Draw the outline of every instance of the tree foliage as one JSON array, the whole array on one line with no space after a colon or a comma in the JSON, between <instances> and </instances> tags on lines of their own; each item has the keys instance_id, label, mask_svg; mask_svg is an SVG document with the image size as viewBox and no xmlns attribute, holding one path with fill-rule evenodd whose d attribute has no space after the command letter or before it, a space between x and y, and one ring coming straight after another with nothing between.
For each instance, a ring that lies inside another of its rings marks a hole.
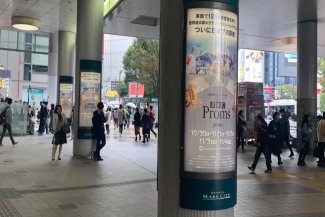
<instances>
[{"instance_id":1,"label":"tree foliage","mask_svg":"<svg viewBox=\"0 0 325 217\"><path fill-rule=\"evenodd\" d=\"M128 86L125 84L127 83L121 82L118 84L118 93L120 97L126 97L128 94Z\"/></svg>"},{"instance_id":2,"label":"tree foliage","mask_svg":"<svg viewBox=\"0 0 325 217\"><path fill-rule=\"evenodd\" d=\"M123 62L125 73L125 77L124 81L126 85L129 82L137 82L145 84L145 97L154 98L158 97L159 85L159 42L155 40L137 39L128 49L123 58Z\"/></svg>"},{"instance_id":3,"label":"tree foliage","mask_svg":"<svg viewBox=\"0 0 325 217\"><path fill-rule=\"evenodd\" d=\"M297 86L291 85L284 85L276 87L276 90L278 94L279 94L281 99L296 99L297 97Z\"/></svg>"}]
</instances>

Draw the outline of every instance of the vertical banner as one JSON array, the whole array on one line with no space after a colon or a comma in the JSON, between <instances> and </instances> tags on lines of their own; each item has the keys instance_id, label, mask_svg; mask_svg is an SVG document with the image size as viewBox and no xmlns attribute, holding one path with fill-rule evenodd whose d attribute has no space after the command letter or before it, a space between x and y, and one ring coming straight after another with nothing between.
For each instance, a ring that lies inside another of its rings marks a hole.
<instances>
[{"instance_id":1,"label":"vertical banner","mask_svg":"<svg viewBox=\"0 0 325 217\"><path fill-rule=\"evenodd\" d=\"M186 51L184 115L183 166L181 181L181 199L180 204L182 208L201 210L216 210L229 208L235 205L237 195L236 188L237 184L236 173L236 112L237 90L237 13L213 8L187 8L186 33Z\"/></svg>"},{"instance_id":2,"label":"vertical banner","mask_svg":"<svg viewBox=\"0 0 325 217\"><path fill-rule=\"evenodd\" d=\"M131 82L129 84L129 98L133 98L137 97L137 83Z\"/></svg>"},{"instance_id":3,"label":"vertical banner","mask_svg":"<svg viewBox=\"0 0 325 217\"><path fill-rule=\"evenodd\" d=\"M59 95L60 99L60 104L62 107L62 111L65 115L67 118L71 118L73 102L73 84L64 83L60 83L60 87L59 85L60 91Z\"/></svg>"},{"instance_id":4,"label":"vertical banner","mask_svg":"<svg viewBox=\"0 0 325 217\"><path fill-rule=\"evenodd\" d=\"M100 101L101 81L101 74L97 72L81 72L80 89L80 101L79 122L79 127L92 127L92 120L93 112L97 109L97 105Z\"/></svg>"},{"instance_id":5,"label":"vertical banner","mask_svg":"<svg viewBox=\"0 0 325 217\"><path fill-rule=\"evenodd\" d=\"M138 91L137 89L138 93L137 91L137 97L139 98L143 98L144 96L145 87L144 84L142 84L138 83L138 89L137 87Z\"/></svg>"}]
</instances>

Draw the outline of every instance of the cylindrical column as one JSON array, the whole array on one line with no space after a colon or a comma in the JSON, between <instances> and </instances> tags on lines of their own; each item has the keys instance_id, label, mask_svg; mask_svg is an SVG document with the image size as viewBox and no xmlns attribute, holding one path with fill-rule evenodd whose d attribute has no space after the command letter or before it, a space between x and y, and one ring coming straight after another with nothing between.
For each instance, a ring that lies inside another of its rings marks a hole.
<instances>
[{"instance_id":1,"label":"cylindrical column","mask_svg":"<svg viewBox=\"0 0 325 217\"><path fill-rule=\"evenodd\" d=\"M63 112L67 118L70 118L73 104L73 76L75 71L75 67L73 59L74 57L74 51L76 43L76 37L75 33L66 31L59 31L59 45L58 66L58 70L59 74L57 90L58 91L57 96L57 102L62 106Z\"/></svg>"},{"instance_id":2,"label":"cylindrical column","mask_svg":"<svg viewBox=\"0 0 325 217\"><path fill-rule=\"evenodd\" d=\"M48 77L48 103L51 104L56 104L57 102L57 93L58 73L58 33L54 34L50 34L49 52L49 58Z\"/></svg>"},{"instance_id":3,"label":"cylindrical column","mask_svg":"<svg viewBox=\"0 0 325 217\"><path fill-rule=\"evenodd\" d=\"M219 216L230 217L234 215L233 207L236 202L236 113L237 59L237 20L238 0L203 1L187 0L185 5L179 1L166 0L161 2L160 71L160 133L158 144L158 217L210 217ZM183 38L187 38L184 44Z\"/></svg>"},{"instance_id":4,"label":"cylindrical column","mask_svg":"<svg viewBox=\"0 0 325 217\"><path fill-rule=\"evenodd\" d=\"M313 21L300 21L298 24L298 43L297 47L298 57L298 62L297 85L297 119L298 123L300 123L304 114L317 115L317 94L316 96L317 88L317 20ZM300 126L300 124L297 125Z\"/></svg>"},{"instance_id":5,"label":"cylindrical column","mask_svg":"<svg viewBox=\"0 0 325 217\"><path fill-rule=\"evenodd\" d=\"M96 109L97 103L100 102L101 86L102 48L103 16L103 0L78 0L77 5L77 35L76 58L75 94L74 126L74 132L75 136L73 148L73 154L77 157L88 157L92 155L94 143L91 131L92 124L91 120L93 113Z\"/></svg>"}]
</instances>

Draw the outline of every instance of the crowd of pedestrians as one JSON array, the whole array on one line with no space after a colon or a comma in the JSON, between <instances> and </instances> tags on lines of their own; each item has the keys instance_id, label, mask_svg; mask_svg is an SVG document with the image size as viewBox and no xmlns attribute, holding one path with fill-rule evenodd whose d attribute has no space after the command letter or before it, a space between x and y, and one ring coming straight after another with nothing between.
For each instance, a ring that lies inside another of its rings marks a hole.
<instances>
[{"instance_id":1,"label":"crowd of pedestrians","mask_svg":"<svg viewBox=\"0 0 325 217\"><path fill-rule=\"evenodd\" d=\"M268 125L266 122L262 114L258 114L255 121L254 138L254 144L257 146L253 162L248 168L250 170L254 173L255 170L261 155L263 154L265 158L266 168L265 173L272 173L272 160L271 156L274 155L277 159L277 165L283 165L283 162L281 158L282 151L285 146L289 149L290 153L289 158L293 159L294 153L290 141L290 126L287 114L282 108L280 111L273 114L273 119ZM317 165L319 167L325 167L324 155L325 143L325 112L322 116L318 117L317 121L313 121L312 117L307 114L304 115L299 127L298 138L298 145L299 157L296 165L304 167L307 166L305 159L311 151L312 147L314 148L313 152L313 156L319 158ZM238 112L237 131L237 150L242 144L242 150L244 150L244 133L246 129L246 124L244 115L242 110Z\"/></svg>"}]
</instances>

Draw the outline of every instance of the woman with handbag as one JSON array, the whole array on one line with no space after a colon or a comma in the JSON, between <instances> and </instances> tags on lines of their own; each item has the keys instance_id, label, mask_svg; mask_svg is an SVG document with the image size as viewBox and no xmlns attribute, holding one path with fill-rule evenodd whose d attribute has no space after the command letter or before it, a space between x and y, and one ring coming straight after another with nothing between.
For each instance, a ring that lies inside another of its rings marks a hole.
<instances>
[{"instance_id":1,"label":"woman with handbag","mask_svg":"<svg viewBox=\"0 0 325 217\"><path fill-rule=\"evenodd\" d=\"M65 116L62 112L62 108L61 105L56 105L54 112L53 119L53 130L54 134L52 142L53 146L52 153L52 161L54 161L58 145L59 147L58 161L59 160L61 160L62 144L68 143L67 142L66 132L67 133L69 133L69 126L67 122L67 120Z\"/></svg>"},{"instance_id":2,"label":"woman with handbag","mask_svg":"<svg viewBox=\"0 0 325 217\"><path fill-rule=\"evenodd\" d=\"M300 151L298 163L298 166L304 166L308 165L305 163L305 158L308 154L310 149L310 140L312 136L312 131L310 123L310 116L307 114L306 113L303 117L302 123L301 126L301 142L303 146L301 151Z\"/></svg>"}]
</instances>

